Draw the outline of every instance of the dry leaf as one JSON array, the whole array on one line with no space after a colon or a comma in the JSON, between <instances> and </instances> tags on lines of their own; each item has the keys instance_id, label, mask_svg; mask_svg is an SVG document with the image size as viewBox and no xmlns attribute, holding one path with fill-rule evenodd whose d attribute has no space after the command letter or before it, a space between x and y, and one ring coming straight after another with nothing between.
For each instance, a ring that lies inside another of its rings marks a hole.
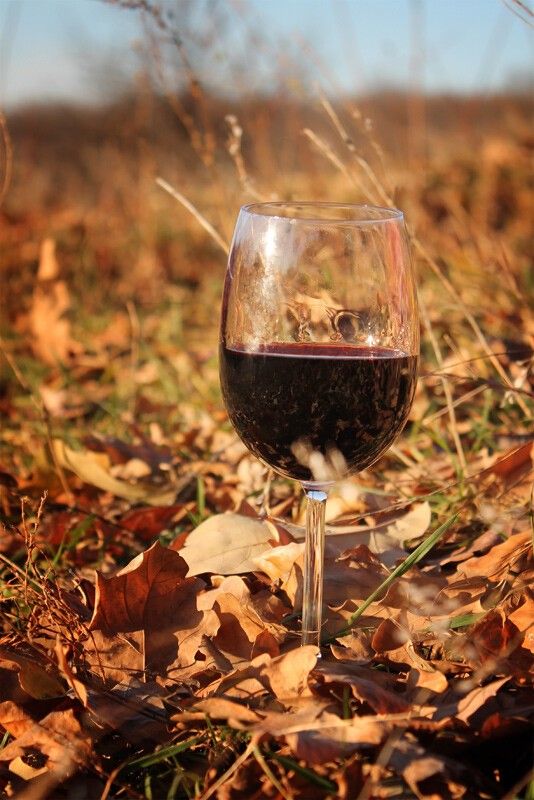
<instances>
[{"instance_id":1,"label":"dry leaf","mask_svg":"<svg viewBox=\"0 0 534 800\"><path fill-rule=\"evenodd\" d=\"M16 738L20 736L33 726L34 720L22 709L15 703L11 701L5 701L0 703L0 725L14 737Z\"/></svg>"},{"instance_id":2,"label":"dry leaf","mask_svg":"<svg viewBox=\"0 0 534 800\"><path fill-rule=\"evenodd\" d=\"M256 569L253 559L271 548L270 542L277 537L276 529L257 519L233 513L226 513L211 517L203 522L189 535L180 553L189 566L188 577L208 573L223 575L230 575L244 573Z\"/></svg>"},{"instance_id":3,"label":"dry leaf","mask_svg":"<svg viewBox=\"0 0 534 800\"><path fill-rule=\"evenodd\" d=\"M102 459L98 454L88 450L82 451L74 450L66 445L62 440L57 439L52 442L55 458L62 467L75 473L82 480L116 496L134 502L158 506L171 504L176 499L176 489L171 487L163 489L159 487L148 487L137 484L131 484L113 477L102 465Z\"/></svg>"},{"instance_id":4,"label":"dry leaf","mask_svg":"<svg viewBox=\"0 0 534 800\"><path fill-rule=\"evenodd\" d=\"M126 685L115 686L113 692L90 691L88 698L88 707L93 715L108 726L111 730L120 732L123 737L134 744L145 742L162 742L166 740L168 733L168 717L163 700L167 693L156 683L140 683L135 679L130 677Z\"/></svg>"},{"instance_id":5,"label":"dry leaf","mask_svg":"<svg viewBox=\"0 0 534 800\"><path fill-rule=\"evenodd\" d=\"M137 557L114 577L105 579L98 573L94 613L90 623L91 630L100 630L107 635L144 630L144 665L161 672L167 665L184 666L191 663L204 635L213 636L219 627L219 621L214 613L197 609L197 594L206 585L197 578L185 578L187 566L178 553L162 546L158 542Z\"/></svg>"},{"instance_id":6,"label":"dry leaf","mask_svg":"<svg viewBox=\"0 0 534 800\"><path fill-rule=\"evenodd\" d=\"M65 687L58 677L47 671L35 660L5 648L0 648L0 666L17 671L20 685L23 690L33 698L41 700L64 696L66 691Z\"/></svg>"},{"instance_id":7,"label":"dry leaf","mask_svg":"<svg viewBox=\"0 0 534 800\"><path fill-rule=\"evenodd\" d=\"M234 696L252 697L254 693L260 692L265 688L272 692L277 698L292 702L301 696L311 694L308 685L309 674L317 662L318 650L315 646L308 645L297 648L275 658L271 658L268 654L264 653L257 656L246 666L237 669L206 687L202 694L206 696L214 695L221 696L231 689Z\"/></svg>"},{"instance_id":8,"label":"dry leaf","mask_svg":"<svg viewBox=\"0 0 534 800\"><path fill-rule=\"evenodd\" d=\"M125 632L144 629L159 623L178 608L188 594L204 586L198 579L189 579L185 577L187 566L179 554L161 546L157 541L151 548L136 557L113 577L107 579L97 572L96 596L94 612L90 624L92 630L100 629L107 633Z\"/></svg>"},{"instance_id":9,"label":"dry leaf","mask_svg":"<svg viewBox=\"0 0 534 800\"><path fill-rule=\"evenodd\" d=\"M414 504L408 512L395 520L392 524L388 525L385 531L385 535L398 540L403 543L408 540L422 537L424 533L428 530L431 520L431 508L427 500L423 502Z\"/></svg>"},{"instance_id":10,"label":"dry leaf","mask_svg":"<svg viewBox=\"0 0 534 800\"><path fill-rule=\"evenodd\" d=\"M380 684L386 682L376 671L357 665L353 662L326 662L319 663L314 672L315 676L319 678L321 685L337 684L337 683L349 686L354 697L361 702L365 702L378 714L403 713L412 707L401 695ZM386 683L391 683L388 679Z\"/></svg>"},{"instance_id":11,"label":"dry leaf","mask_svg":"<svg viewBox=\"0 0 534 800\"><path fill-rule=\"evenodd\" d=\"M341 758L346 758L355 752L379 745L387 737L392 725L372 717L355 717L348 723L335 715L325 711L310 729L298 732L285 734L286 741L297 758L302 759L311 764L321 764Z\"/></svg>"},{"instance_id":12,"label":"dry leaf","mask_svg":"<svg viewBox=\"0 0 534 800\"><path fill-rule=\"evenodd\" d=\"M84 645L84 656L89 667L96 676L107 684L128 684L132 677L142 675L145 663L144 654L144 633L140 631L129 633L122 633L109 636L99 630L93 630Z\"/></svg>"},{"instance_id":13,"label":"dry leaf","mask_svg":"<svg viewBox=\"0 0 534 800\"><path fill-rule=\"evenodd\" d=\"M224 720L229 725L236 728L243 727L242 723L246 724L259 722L262 718L254 711L250 709L245 705L229 699L221 697L213 697L202 700L195 701L191 707L192 711L178 714L172 717L172 721L179 722L190 719L204 719L207 714L211 719Z\"/></svg>"},{"instance_id":14,"label":"dry leaf","mask_svg":"<svg viewBox=\"0 0 534 800\"><path fill-rule=\"evenodd\" d=\"M470 558L459 565L458 572L468 577L473 576L483 576L496 582L507 576L513 564L519 560L523 554L532 549L532 537L530 532L526 531L509 537L506 541L491 548L489 552L483 556Z\"/></svg>"},{"instance_id":15,"label":"dry leaf","mask_svg":"<svg viewBox=\"0 0 534 800\"><path fill-rule=\"evenodd\" d=\"M10 762L18 757L24 757L28 748L37 749L47 757L46 767L55 773L62 780L88 761L92 754L92 743L88 735L84 733L72 709L64 711L56 711L52 712L39 722L34 724L21 735L0 750L0 761L6 761Z\"/></svg>"},{"instance_id":16,"label":"dry leaf","mask_svg":"<svg viewBox=\"0 0 534 800\"><path fill-rule=\"evenodd\" d=\"M70 323L64 316L71 304L66 282L58 280L59 269L55 254L55 243L53 239L46 239L42 242L38 273L29 314L29 324L32 336L32 347L36 355L48 364L55 364L59 361L67 361L73 351L80 350L79 345L71 337Z\"/></svg>"}]
</instances>

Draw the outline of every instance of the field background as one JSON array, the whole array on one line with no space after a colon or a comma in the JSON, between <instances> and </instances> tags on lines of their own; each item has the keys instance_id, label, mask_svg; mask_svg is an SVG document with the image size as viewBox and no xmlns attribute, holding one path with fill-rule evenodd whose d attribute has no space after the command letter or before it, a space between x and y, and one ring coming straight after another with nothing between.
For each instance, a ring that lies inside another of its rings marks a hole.
<instances>
[{"instance_id":1,"label":"field background","mask_svg":"<svg viewBox=\"0 0 534 800\"><path fill-rule=\"evenodd\" d=\"M0 644L0 789L3 797L310 797L533 798L528 749L532 708L528 674L533 646L531 576L533 418L532 95L520 82L497 94L425 95L418 81L417 41L412 86L352 96L342 93L308 42L299 45L306 58L274 50L250 21L243 29L251 76L255 58L270 58L273 90L260 93L224 37L246 5L217 4L211 35L199 31L190 4L175 19L148 3L122 3L143 16L144 34L136 80L100 104L36 104L7 111L2 117L0 247L2 291L0 391L2 422L0 461L2 633ZM282 565L244 570L244 578L216 578L241 571L238 564L223 567L216 545L192 600L224 586L215 621L198 604L169 622L184 657L134 659L124 652L124 634L153 633L154 622L112 617L121 595L167 614L152 558L175 584L193 590L174 556L200 523L226 511L239 512L246 528L225 531L231 545L248 538L256 548L295 547L304 518L300 489L271 475L242 449L225 416L217 373L218 312L229 241L240 204L269 199L335 200L399 206L406 214L420 286L422 345L421 376L409 423L401 439L377 465L334 491L327 514L343 545L326 568L333 587L350 564L357 588L341 600L332 588L322 664L309 654L297 661L299 594L292 578L296 550L285 550ZM381 591L362 617L362 602L436 529L443 534L430 554L397 584L420 586L414 600ZM110 579L137 555L147 575L132 584L95 589L95 568ZM379 564L361 530L385 528ZM226 95L212 88L220 50L225 54ZM265 539L248 521L268 518L279 533ZM252 702L234 674L259 680ZM528 6L510 0L508 10L532 24ZM291 673L298 704L278 689ZM439 584L450 605L429 601ZM313 60L320 81L310 81L304 65ZM345 739L332 726L333 716L347 723ZM160 177L175 189L174 198L156 182ZM184 644L183 628L197 645Z\"/></svg>"}]
</instances>

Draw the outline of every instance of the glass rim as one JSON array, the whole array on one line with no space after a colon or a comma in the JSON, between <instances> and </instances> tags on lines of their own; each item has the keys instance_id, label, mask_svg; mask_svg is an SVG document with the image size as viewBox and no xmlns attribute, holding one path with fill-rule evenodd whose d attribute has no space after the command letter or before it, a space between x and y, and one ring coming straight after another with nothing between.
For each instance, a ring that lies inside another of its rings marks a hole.
<instances>
[{"instance_id":1,"label":"glass rim","mask_svg":"<svg viewBox=\"0 0 534 800\"><path fill-rule=\"evenodd\" d=\"M278 219L286 219L292 222L305 223L313 223L327 225L373 225L391 222L401 222L404 218L403 212L393 207L385 207L363 203L346 203L326 201L297 201L270 201L250 203L242 206L240 211L254 216ZM291 214L275 213L277 209L291 209L295 212L298 208L330 210L338 209L357 213L352 217L335 217ZM377 216L365 216L365 212L372 212ZM267 209L273 209L272 213L268 213Z\"/></svg>"}]
</instances>

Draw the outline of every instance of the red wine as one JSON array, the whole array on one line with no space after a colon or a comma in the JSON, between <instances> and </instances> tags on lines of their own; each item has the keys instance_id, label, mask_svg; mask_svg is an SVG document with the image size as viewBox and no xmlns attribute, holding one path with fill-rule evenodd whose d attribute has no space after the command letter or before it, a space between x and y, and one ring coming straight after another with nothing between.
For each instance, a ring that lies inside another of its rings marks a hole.
<instances>
[{"instance_id":1,"label":"red wine","mask_svg":"<svg viewBox=\"0 0 534 800\"><path fill-rule=\"evenodd\" d=\"M378 347L360 347L326 343L277 343L264 346L258 351L250 352L242 348L220 347L220 367L222 391L229 416L241 439L254 454L281 474L302 481L333 480L368 467L390 446L404 425L414 396L418 358L395 350Z\"/></svg>"}]
</instances>

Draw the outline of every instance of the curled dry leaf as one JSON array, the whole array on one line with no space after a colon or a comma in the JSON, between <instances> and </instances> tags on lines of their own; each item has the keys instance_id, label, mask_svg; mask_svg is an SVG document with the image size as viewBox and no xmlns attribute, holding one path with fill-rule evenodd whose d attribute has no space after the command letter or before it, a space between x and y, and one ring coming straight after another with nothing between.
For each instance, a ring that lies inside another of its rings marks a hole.
<instances>
[{"instance_id":1,"label":"curled dry leaf","mask_svg":"<svg viewBox=\"0 0 534 800\"><path fill-rule=\"evenodd\" d=\"M24 757L28 748L37 749L47 758L46 768L55 773L58 779L62 780L88 761L92 753L92 745L90 737L84 732L72 709L62 711L53 711L38 723L34 724L18 737L0 750L0 761L10 762L18 757Z\"/></svg>"},{"instance_id":2,"label":"curled dry leaf","mask_svg":"<svg viewBox=\"0 0 534 800\"><path fill-rule=\"evenodd\" d=\"M318 665L314 672L321 685L327 687L331 684L340 684L349 686L354 697L360 701L366 703L378 714L394 714L406 712L411 706L403 697L392 690L394 682L388 679L384 680L383 676L378 677L378 671L359 666L353 663L327 662Z\"/></svg>"},{"instance_id":3,"label":"curled dry leaf","mask_svg":"<svg viewBox=\"0 0 534 800\"><path fill-rule=\"evenodd\" d=\"M0 704L0 724L8 733L16 739L33 726L34 720L21 708L15 703L11 701L5 701Z\"/></svg>"},{"instance_id":4,"label":"curled dry leaf","mask_svg":"<svg viewBox=\"0 0 534 800\"><path fill-rule=\"evenodd\" d=\"M226 721L231 727L239 728L245 725L257 723L261 721L262 717L255 711L249 708L244 704L222 697L214 697L194 702L190 711L174 715L171 720L178 723L192 719L205 719L206 715L213 719Z\"/></svg>"},{"instance_id":5,"label":"curled dry leaf","mask_svg":"<svg viewBox=\"0 0 534 800\"><path fill-rule=\"evenodd\" d=\"M235 513L227 513L213 516L201 523L187 538L184 547L179 551L189 567L187 575L192 576L208 573L223 575L233 575L252 571L257 568L253 559L272 548L271 541L278 542L278 534L275 526L267 524L261 520Z\"/></svg>"},{"instance_id":6,"label":"curled dry leaf","mask_svg":"<svg viewBox=\"0 0 534 800\"><path fill-rule=\"evenodd\" d=\"M102 458L99 454L89 450L74 450L66 445L62 440L56 439L52 442L55 458L62 467L73 472L83 481L121 498L134 502L158 506L170 505L176 499L177 487L168 487L164 488L137 484L132 484L114 477L102 464Z\"/></svg>"},{"instance_id":7,"label":"curled dry leaf","mask_svg":"<svg viewBox=\"0 0 534 800\"><path fill-rule=\"evenodd\" d=\"M445 756L433 754L428 755L420 745L403 737L396 742L388 761L388 766L402 776L412 791L419 800L441 800L445 797L449 800L461 800L467 797L471 800L480 795L466 792L466 786L476 780L475 775L469 775L465 767L453 760Z\"/></svg>"},{"instance_id":8,"label":"curled dry leaf","mask_svg":"<svg viewBox=\"0 0 534 800\"><path fill-rule=\"evenodd\" d=\"M326 711L306 730L285 734L285 740L297 758L302 759L311 764L317 765L340 758L346 758L355 752L378 746L386 737L392 728L391 724L373 717L355 717L349 721L342 720L336 715Z\"/></svg>"},{"instance_id":9,"label":"curled dry leaf","mask_svg":"<svg viewBox=\"0 0 534 800\"><path fill-rule=\"evenodd\" d=\"M64 685L58 676L48 671L35 660L6 648L0 648L0 666L17 672L20 685L23 690L32 697L39 700L49 699L64 696L66 690Z\"/></svg>"},{"instance_id":10,"label":"curled dry leaf","mask_svg":"<svg viewBox=\"0 0 534 800\"><path fill-rule=\"evenodd\" d=\"M72 339L70 322L65 315L71 305L69 293L66 283L59 279L59 267L55 252L55 240L48 238L42 242L37 280L29 313L29 324L32 336L31 341L35 355L47 363L52 365L60 361L66 361L72 353L80 350L80 345Z\"/></svg>"},{"instance_id":11,"label":"curled dry leaf","mask_svg":"<svg viewBox=\"0 0 534 800\"><path fill-rule=\"evenodd\" d=\"M429 527L431 520L431 508L427 500L423 502L414 504L408 512L394 520L385 530L386 535L403 543L408 540L422 537Z\"/></svg>"},{"instance_id":12,"label":"curled dry leaf","mask_svg":"<svg viewBox=\"0 0 534 800\"><path fill-rule=\"evenodd\" d=\"M497 582L506 577L515 563L532 549L532 534L528 531L511 536L501 544L492 547L490 551L483 556L470 558L459 565L458 572L468 577L475 576L483 576Z\"/></svg>"},{"instance_id":13,"label":"curled dry leaf","mask_svg":"<svg viewBox=\"0 0 534 800\"><path fill-rule=\"evenodd\" d=\"M311 694L308 684L310 673L317 663L318 649L314 646L309 645L297 648L275 658L265 653L256 657L246 666L238 668L229 674L211 684L201 694L205 696L224 695L231 689L234 697L246 697L251 698L254 694L262 693L265 688L278 698L287 701L291 701L301 696Z\"/></svg>"},{"instance_id":14,"label":"curled dry leaf","mask_svg":"<svg viewBox=\"0 0 534 800\"><path fill-rule=\"evenodd\" d=\"M508 620L520 631L524 634L523 643L523 647L534 655L534 601L530 595L526 595L523 603L516 608L512 613L508 615Z\"/></svg>"},{"instance_id":15,"label":"curled dry leaf","mask_svg":"<svg viewBox=\"0 0 534 800\"><path fill-rule=\"evenodd\" d=\"M491 611L483 618L472 626L468 633L463 634L454 639L449 646L451 653L460 657L472 667L481 670L481 674L502 674L507 672L519 678L527 679L532 672L533 662L531 654L527 649L522 646L524 637L521 631L506 617L501 609L497 608Z\"/></svg>"},{"instance_id":16,"label":"curled dry leaf","mask_svg":"<svg viewBox=\"0 0 534 800\"><path fill-rule=\"evenodd\" d=\"M214 641L218 648L228 657L248 660L262 652L268 652L272 657L279 654L279 643L286 637L286 630L279 623L288 610L278 598L265 591L252 595L245 582L238 576L230 576L223 579L218 587L201 595L198 599L199 609L214 609L220 622L220 626Z\"/></svg>"}]
</instances>

